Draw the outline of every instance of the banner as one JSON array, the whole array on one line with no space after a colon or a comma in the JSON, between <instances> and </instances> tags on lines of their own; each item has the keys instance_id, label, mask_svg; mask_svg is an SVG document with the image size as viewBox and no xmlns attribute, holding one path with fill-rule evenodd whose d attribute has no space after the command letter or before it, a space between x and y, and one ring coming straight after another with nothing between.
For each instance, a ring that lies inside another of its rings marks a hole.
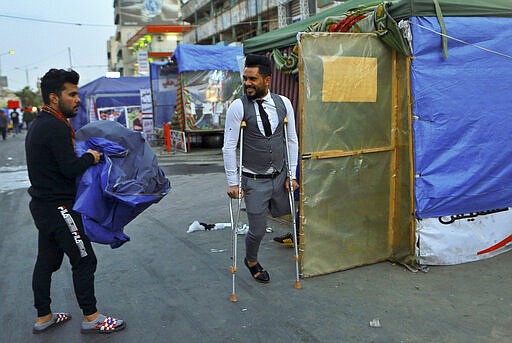
<instances>
[{"instance_id":1,"label":"banner","mask_svg":"<svg viewBox=\"0 0 512 343\"><path fill-rule=\"evenodd\" d=\"M117 16L120 20L116 24L123 26L143 26L149 24L155 25L164 24L177 21L179 14L179 4L178 0L117 0Z\"/></svg>"},{"instance_id":2,"label":"banner","mask_svg":"<svg viewBox=\"0 0 512 343\"><path fill-rule=\"evenodd\" d=\"M450 265L480 260L492 257L512 249L512 214L509 208L497 209L498 210L476 212L433 218L421 219L417 220L417 241L419 263L429 265Z\"/></svg>"},{"instance_id":3,"label":"banner","mask_svg":"<svg viewBox=\"0 0 512 343\"><path fill-rule=\"evenodd\" d=\"M153 114L152 97L151 93L151 89L147 88L148 89L140 89L141 106L141 110L143 114Z\"/></svg>"},{"instance_id":4,"label":"banner","mask_svg":"<svg viewBox=\"0 0 512 343\"><path fill-rule=\"evenodd\" d=\"M150 71L149 70L150 67L149 62L148 52L146 51L140 51L138 52L137 53L138 73L138 74L142 76L149 76Z\"/></svg>"}]
</instances>

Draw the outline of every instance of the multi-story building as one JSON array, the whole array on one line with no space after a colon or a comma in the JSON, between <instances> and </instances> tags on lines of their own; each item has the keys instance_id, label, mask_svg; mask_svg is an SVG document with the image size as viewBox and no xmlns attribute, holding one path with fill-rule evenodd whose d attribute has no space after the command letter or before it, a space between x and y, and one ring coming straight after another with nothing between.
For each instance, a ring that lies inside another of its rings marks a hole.
<instances>
[{"instance_id":1,"label":"multi-story building","mask_svg":"<svg viewBox=\"0 0 512 343\"><path fill-rule=\"evenodd\" d=\"M222 42L240 42L244 40L266 32L281 28L289 24L306 18L322 10L340 3L332 0L183 0L181 9L182 15L181 19L191 24L192 28L188 33L184 34L184 43L195 44L216 44Z\"/></svg>"},{"instance_id":2,"label":"multi-story building","mask_svg":"<svg viewBox=\"0 0 512 343\"><path fill-rule=\"evenodd\" d=\"M109 70L119 72L121 76L137 76L142 73L139 67L141 52L143 52L149 62L156 61L166 61L175 49L177 44L183 41L183 34L189 31L190 24L178 21L180 16L178 0L114 0L115 23L117 27L115 36L110 39L107 43Z\"/></svg>"},{"instance_id":3,"label":"multi-story building","mask_svg":"<svg viewBox=\"0 0 512 343\"><path fill-rule=\"evenodd\" d=\"M147 52L148 61L166 61L180 42L191 44L212 44L240 42L257 35L281 28L293 22L299 21L327 8L337 5L340 1L330 0L179 0L135 0L114 0L115 23L117 26L116 35L107 42L109 67L109 71L118 71L123 76L139 75L138 61L139 51Z\"/></svg>"}]
</instances>

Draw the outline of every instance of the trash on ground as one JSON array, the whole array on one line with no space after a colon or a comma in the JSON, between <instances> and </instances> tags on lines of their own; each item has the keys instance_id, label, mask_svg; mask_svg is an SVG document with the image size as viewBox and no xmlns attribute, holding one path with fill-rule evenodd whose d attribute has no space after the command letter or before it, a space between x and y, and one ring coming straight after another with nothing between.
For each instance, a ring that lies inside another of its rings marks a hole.
<instances>
[{"instance_id":1,"label":"trash on ground","mask_svg":"<svg viewBox=\"0 0 512 343\"><path fill-rule=\"evenodd\" d=\"M373 319L369 322L369 326L372 327L377 328L381 327L381 325L380 320L376 318L377 319Z\"/></svg>"},{"instance_id":2,"label":"trash on ground","mask_svg":"<svg viewBox=\"0 0 512 343\"><path fill-rule=\"evenodd\" d=\"M189 227L186 233L190 233L196 231L204 231L219 230L223 229L227 227L231 227L231 223L223 223L209 224L196 221L194 221Z\"/></svg>"}]
</instances>

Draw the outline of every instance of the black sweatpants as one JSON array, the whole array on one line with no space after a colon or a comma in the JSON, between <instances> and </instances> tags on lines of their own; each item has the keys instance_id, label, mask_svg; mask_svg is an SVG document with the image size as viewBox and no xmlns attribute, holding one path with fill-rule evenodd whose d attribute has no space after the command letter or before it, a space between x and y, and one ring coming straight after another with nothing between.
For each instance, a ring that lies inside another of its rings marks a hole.
<instances>
[{"instance_id":1,"label":"black sweatpants","mask_svg":"<svg viewBox=\"0 0 512 343\"><path fill-rule=\"evenodd\" d=\"M51 313L51 299L50 294L52 273L58 270L62 264L64 253L68 256L72 269L74 289L78 303L85 316L97 312L94 285L94 275L96 268L97 260L89 240L84 233L83 226L80 214L72 210L73 203L70 201L58 203L49 203L33 200L30 203L30 209L36 226L39 232L38 243L38 253L33 275L32 286L34 294L34 305L40 317ZM68 215L69 225L62 215Z\"/></svg>"}]
</instances>

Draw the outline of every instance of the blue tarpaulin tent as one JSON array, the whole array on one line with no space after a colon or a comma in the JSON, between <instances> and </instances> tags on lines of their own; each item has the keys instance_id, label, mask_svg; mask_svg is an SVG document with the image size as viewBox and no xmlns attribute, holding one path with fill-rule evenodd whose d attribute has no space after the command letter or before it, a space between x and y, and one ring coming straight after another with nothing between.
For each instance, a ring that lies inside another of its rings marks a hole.
<instances>
[{"instance_id":1,"label":"blue tarpaulin tent","mask_svg":"<svg viewBox=\"0 0 512 343\"><path fill-rule=\"evenodd\" d=\"M79 86L79 96L81 101L77 116L72 120L73 128L78 129L90 122L92 109L104 107L131 106L140 106L140 89L150 89L150 84L149 77L128 77L112 78L102 77L83 86Z\"/></svg>"},{"instance_id":2,"label":"blue tarpaulin tent","mask_svg":"<svg viewBox=\"0 0 512 343\"><path fill-rule=\"evenodd\" d=\"M170 63L154 62L150 66L150 74L152 89L153 105L154 123L155 127L160 128L166 123L170 122L175 110L178 85L178 71L176 65L171 65Z\"/></svg>"},{"instance_id":3,"label":"blue tarpaulin tent","mask_svg":"<svg viewBox=\"0 0 512 343\"><path fill-rule=\"evenodd\" d=\"M440 32L439 21L434 17L411 17L414 54L411 67L411 89L414 100L413 107L415 118L413 125L415 145L414 152L416 171L415 187L416 201L416 213L419 218L426 218L512 207L512 150L507 148L512 133L510 87L512 77L511 46L512 28L510 18L489 18L449 17L445 18L446 29L450 36L462 38L472 44L449 40L449 57L445 60L440 52L440 36L433 32Z\"/></svg>"},{"instance_id":4,"label":"blue tarpaulin tent","mask_svg":"<svg viewBox=\"0 0 512 343\"><path fill-rule=\"evenodd\" d=\"M240 95L241 91L240 70L239 63L243 58L243 48L238 46L197 45L179 44L172 57L178 67L179 77L179 82L176 105L176 123L172 128L182 131L198 133L210 133L214 132L221 133L224 128L225 112L230 103Z\"/></svg>"},{"instance_id":5,"label":"blue tarpaulin tent","mask_svg":"<svg viewBox=\"0 0 512 343\"><path fill-rule=\"evenodd\" d=\"M179 44L174 52L173 57L177 63L179 73L190 71L219 70L232 71L239 71L239 66L237 56L244 57L243 47L239 46L196 45L185 44Z\"/></svg>"}]
</instances>

